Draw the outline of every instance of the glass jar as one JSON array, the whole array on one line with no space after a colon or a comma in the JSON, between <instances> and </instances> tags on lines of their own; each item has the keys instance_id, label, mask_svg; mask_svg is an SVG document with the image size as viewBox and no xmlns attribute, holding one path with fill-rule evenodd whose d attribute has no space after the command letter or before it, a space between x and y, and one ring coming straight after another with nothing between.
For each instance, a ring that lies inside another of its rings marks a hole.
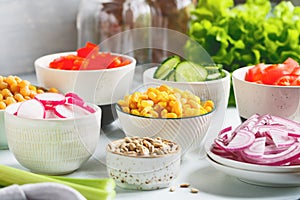
<instances>
[{"instance_id":1,"label":"glass jar","mask_svg":"<svg viewBox=\"0 0 300 200\"><path fill-rule=\"evenodd\" d=\"M78 46L78 48L84 46L87 41L94 43L99 44L101 51L108 51L130 55L135 57L139 63L144 63L149 61L151 55L150 54L149 49L144 49L140 47L149 47L150 37L146 29L140 29L144 31L134 31L139 28L151 27L151 14L150 7L146 1L147 0L81 0L77 16Z\"/></svg>"},{"instance_id":2,"label":"glass jar","mask_svg":"<svg viewBox=\"0 0 300 200\"><path fill-rule=\"evenodd\" d=\"M179 43L182 41L176 41L176 39L170 39L171 36L169 30L177 31L183 34L188 35L188 23L190 19L190 11L196 4L196 0L149 0L149 4L156 8L156 15L153 14L152 17L153 17L152 22L156 24L157 27L164 28L166 33L158 34L153 35L152 41L155 46L162 46L158 49L153 49L152 54L152 61L159 63L167 57L175 53L167 51L170 49L167 41L177 42ZM178 46L182 46L183 45L178 44Z\"/></svg>"}]
</instances>

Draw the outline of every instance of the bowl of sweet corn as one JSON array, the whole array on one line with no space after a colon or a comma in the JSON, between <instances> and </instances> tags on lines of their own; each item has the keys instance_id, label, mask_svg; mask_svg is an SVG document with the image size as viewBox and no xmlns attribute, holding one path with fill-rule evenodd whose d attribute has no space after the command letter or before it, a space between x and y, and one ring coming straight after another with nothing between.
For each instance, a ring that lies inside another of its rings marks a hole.
<instances>
[{"instance_id":1,"label":"bowl of sweet corn","mask_svg":"<svg viewBox=\"0 0 300 200\"><path fill-rule=\"evenodd\" d=\"M182 147L182 154L188 151L196 148L200 146L202 141L205 137L207 131L210 126L212 117L215 110L215 106L213 101L209 99L202 100L197 96L187 90L182 90L165 85L153 86L154 85L148 86L143 86L144 91L136 91L126 96L117 102L116 109L120 124L120 128L124 131L127 136L150 137L154 138L159 137L174 141Z\"/></svg>"},{"instance_id":2,"label":"bowl of sweet corn","mask_svg":"<svg viewBox=\"0 0 300 200\"><path fill-rule=\"evenodd\" d=\"M0 76L0 149L7 149L8 147L7 140L5 132L4 113L4 111L8 105L20 102L34 98L35 94L42 93L46 91L54 92L58 92L55 88L51 88L47 89L39 87L32 85L29 81L21 79L21 78L17 76L10 75L8 76Z\"/></svg>"},{"instance_id":3,"label":"bowl of sweet corn","mask_svg":"<svg viewBox=\"0 0 300 200\"><path fill-rule=\"evenodd\" d=\"M166 84L169 86L181 89L182 90L188 90L198 96L202 98L210 98L214 103L216 108L214 113L212 117L212 121L217 122L214 126L210 126L205 141L212 142L217 135L223 128L223 123L225 118L225 114L228 104L229 97L230 91L230 83L231 77L229 72L225 70L222 70L225 75L220 79L198 82L180 82L163 80L157 79L153 77L157 67L153 67L144 71L143 76L143 84Z\"/></svg>"}]
</instances>

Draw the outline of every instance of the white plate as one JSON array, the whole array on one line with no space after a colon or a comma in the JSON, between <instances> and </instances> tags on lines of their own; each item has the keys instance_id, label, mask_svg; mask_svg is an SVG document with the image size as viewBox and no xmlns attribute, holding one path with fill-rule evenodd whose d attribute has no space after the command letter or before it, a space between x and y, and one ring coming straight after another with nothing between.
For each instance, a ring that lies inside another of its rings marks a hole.
<instances>
[{"instance_id":1,"label":"white plate","mask_svg":"<svg viewBox=\"0 0 300 200\"><path fill-rule=\"evenodd\" d=\"M277 172L266 172L256 171L246 170L228 166L221 164L214 160L208 155L207 154L207 159L212 166L216 168L216 169L225 173L226 174L236 177L242 181L245 182L252 184L263 186L282 187L293 187L300 186L300 172L296 173L297 172L283 172L285 173Z\"/></svg>"},{"instance_id":2,"label":"white plate","mask_svg":"<svg viewBox=\"0 0 300 200\"><path fill-rule=\"evenodd\" d=\"M300 165L294 166L272 166L262 165L252 164L244 162L237 161L230 159L222 157L211 152L210 147L211 146L210 144L206 144L205 147L207 154L213 159L219 163L225 165L232 167L246 170L250 170L258 172L285 172L300 173Z\"/></svg>"}]
</instances>

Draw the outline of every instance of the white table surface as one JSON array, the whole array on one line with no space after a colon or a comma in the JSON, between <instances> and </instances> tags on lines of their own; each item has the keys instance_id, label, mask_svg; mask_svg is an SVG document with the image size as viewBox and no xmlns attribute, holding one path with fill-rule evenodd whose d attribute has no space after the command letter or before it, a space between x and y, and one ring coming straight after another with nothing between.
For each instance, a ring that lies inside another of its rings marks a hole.
<instances>
[{"instance_id":1,"label":"white table surface","mask_svg":"<svg viewBox=\"0 0 300 200\"><path fill-rule=\"evenodd\" d=\"M182 200L240 200L260 199L263 200L299 200L300 196L300 187L294 187L276 188L259 186L248 184L217 170L209 164L205 157L196 152L197 153L190 153L182 160L180 174L173 183L173 186L177 187L175 192L170 192L168 188L151 191L145 191L125 190L117 187L116 189L117 193L116 200L133 200L137 199L148 200L159 199ZM93 157L86 162L81 168L66 176L75 177L81 177L100 178L107 177L105 162L105 157L104 153L106 144L112 140L124 137L123 133L119 128L118 120L111 125L102 129L99 144ZM223 123L223 127L232 126L233 128L240 124L240 120L237 110L234 108L228 108L226 112L225 118ZM27 170L19 164L9 150L0 150L0 164L4 164L9 166ZM199 192L195 194L191 193L189 189L179 188L178 186L182 183L187 183L191 184L191 187L197 188ZM34 83L36 83L36 79L31 75L25 75L21 77Z\"/></svg>"}]
</instances>

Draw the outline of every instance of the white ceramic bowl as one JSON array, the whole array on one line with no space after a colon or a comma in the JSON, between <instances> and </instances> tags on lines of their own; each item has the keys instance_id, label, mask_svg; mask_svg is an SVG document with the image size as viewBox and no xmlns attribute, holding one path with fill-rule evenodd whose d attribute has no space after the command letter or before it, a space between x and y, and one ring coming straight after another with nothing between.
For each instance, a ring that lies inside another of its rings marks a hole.
<instances>
[{"instance_id":1,"label":"white ceramic bowl","mask_svg":"<svg viewBox=\"0 0 300 200\"><path fill-rule=\"evenodd\" d=\"M244 67L238 69L233 72L232 77L236 105L240 116L243 120L246 119L255 114L269 114L286 118L299 122L300 122L300 86L280 86L259 84L251 82L245 81L245 74L252 66Z\"/></svg>"},{"instance_id":2,"label":"white ceramic bowl","mask_svg":"<svg viewBox=\"0 0 300 200\"><path fill-rule=\"evenodd\" d=\"M159 137L176 142L181 146L182 150L182 155L188 151L193 150L200 146L204 138L211 123L212 118L214 111L202 115L190 117L180 118L149 118L141 116L133 115L122 111L120 107L116 104L116 109L119 120L120 121L121 127L127 136L150 137Z\"/></svg>"},{"instance_id":3,"label":"white ceramic bowl","mask_svg":"<svg viewBox=\"0 0 300 200\"><path fill-rule=\"evenodd\" d=\"M136 61L133 57L117 54L111 54L114 55L121 56L131 61L131 63L125 66L110 69L92 70L62 70L49 68L49 63L57 58L71 54L76 55L76 52L65 52L63 53L59 53L47 55L39 58L34 62L37 79L39 85L46 88L54 87L63 93L74 92L80 95L85 101L101 106L103 113L102 124L108 124L114 121L112 113L114 108L113 104L114 104L128 92L132 83L136 65Z\"/></svg>"},{"instance_id":4,"label":"white ceramic bowl","mask_svg":"<svg viewBox=\"0 0 300 200\"><path fill-rule=\"evenodd\" d=\"M215 104L216 109L212 117L212 122L215 123L211 126L209 128L207 136L206 141L211 141L217 136L218 132L222 129L225 116L225 112L227 108L228 104L229 97L230 91L230 73L224 70L223 70L226 75L224 78L216 80L211 81L199 82L180 82L166 81L153 78L154 73L157 68L158 67L154 67L146 70L143 75L143 80L144 84L165 84L177 88L184 90L190 90L194 94L198 96L202 99L212 99Z\"/></svg>"},{"instance_id":5,"label":"white ceramic bowl","mask_svg":"<svg viewBox=\"0 0 300 200\"><path fill-rule=\"evenodd\" d=\"M176 178L179 172L180 168L181 151L180 146L176 152L163 155L155 156L144 157L134 156L130 156L123 154L117 153L111 150L108 145L107 149L106 160L108 175L115 180L116 184L120 187L127 189L146 190L153 190L162 188L169 187ZM124 139L114 141L110 144L117 142L119 142Z\"/></svg>"},{"instance_id":6,"label":"white ceramic bowl","mask_svg":"<svg viewBox=\"0 0 300 200\"><path fill-rule=\"evenodd\" d=\"M299 171L289 172L284 172L268 171L270 172L255 170L250 170L242 169L237 167L225 165L221 163L218 162L209 156L208 155L207 159L210 164L218 170L224 172L224 173L237 178L242 181L248 183L256 185L274 187L295 187L300 186L300 181L299 177L300 173Z\"/></svg>"},{"instance_id":7,"label":"white ceramic bowl","mask_svg":"<svg viewBox=\"0 0 300 200\"><path fill-rule=\"evenodd\" d=\"M86 161L87 161L94 152L98 143L100 135L101 117L101 110L98 106L90 104L97 111L88 115L80 116L74 118L54 119L31 119L19 117L12 113L15 113L18 107L18 103L16 104L12 104L5 109L5 128L9 149L13 154L19 163L33 172L45 174L64 174L69 173L77 169Z\"/></svg>"}]
</instances>

